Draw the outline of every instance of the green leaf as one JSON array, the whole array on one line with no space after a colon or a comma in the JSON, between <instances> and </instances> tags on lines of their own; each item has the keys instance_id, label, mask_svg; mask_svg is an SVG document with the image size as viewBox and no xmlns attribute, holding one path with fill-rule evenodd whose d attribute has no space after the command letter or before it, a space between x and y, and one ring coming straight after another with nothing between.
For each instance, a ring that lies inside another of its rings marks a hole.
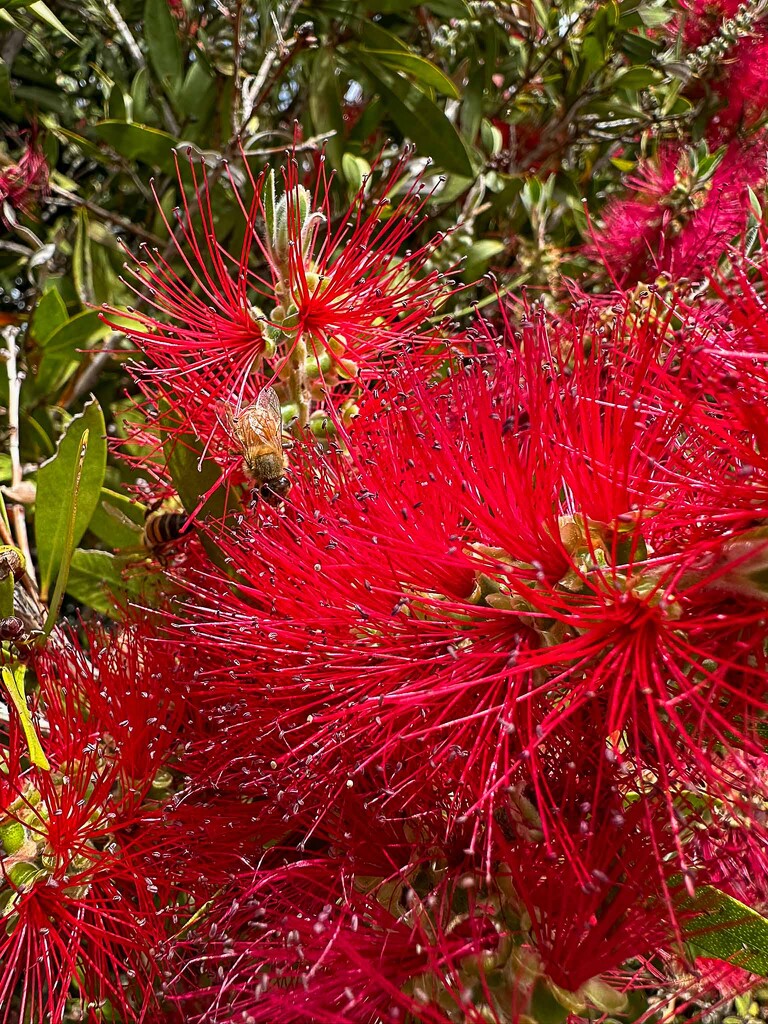
<instances>
[{"instance_id":1,"label":"green leaf","mask_svg":"<svg viewBox=\"0 0 768 1024\"><path fill-rule=\"evenodd\" d=\"M50 766L39 740L26 700L24 685L26 666L22 664L17 664L12 667L2 665L2 679L7 692L16 711L27 742L29 757L32 764L46 771L50 770Z\"/></svg>"},{"instance_id":2,"label":"green leaf","mask_svg":"<svg viewBox=\"0 0 768 1024\"><path fill-rule=\"evenodd\" d=\"M178 140L168 133L146 125L115 120L103 120L93 126L93 134L108 145L120 155L128 159L137 161L171 174L175 173L174 149L178 144Z\"/></svg>"},{"instance_id":3,"label":"green leaf","mask_svg":"<svg viewBox=\"0 0 768 1024\"><path fill-rule=\"evenodd\" d=\"M465 281L470 282L477 280L487 269L493 257L506 249L505 244L499 240L485 238L473 242L469 251L466 255L466 260L462 275Z\"/></svg>"},{"instance_id":4,"label":"green leaf","mask_svg":"<svg viewBox=\"0 0 768 1024\"><path fill-rule=\"evenodd\" d=\"M145 38L148 46L150 63L155 73L172 96L177 92L180 86L183 72L183 58L176 20L172 14L167 0L146 0L144 10Z\"/></svg>"},{"instance_id":5,"label":"green leaf","mask_svg":"<svg viewBox=\"0 0 768 1024\"><path fill-rule=\"evenodd\" d=\"M731 963L756 974L768 976L768 920L738 900L711 886L698 887L694 898L685 901L683 908L687 911L694 910L698 916L686 924L684 930L684 936L705 954Z\"/></svg>"},{"instance_id":6,"label":"green leaf","mask_svg":"<svg viewBox=\"0 0 768 1024\"><path fill-rule=\"evenodd\" d=\"M392 119L405 136L411 140L419 151L432 157L439 166L446 171L469 177L474 176L471 159L464 142L454 126L439 107L427 96L404 79L369 57L360 69L372 79L384 102Z\"/></svg>"},{"instance_id":7,"label":"green leaf","mask_svg":"<svg viewBox=\"0 0 768 1024\"><path fill-rule=\"evenodd\" d=\"M425 6L441 17L447 19L459 19L463 20L472 18L472 11L468 4L463 0L427 0Z\"/></svg>"},{"instance_id":8,"label":"green leaf","mask_svg":"<svg viewBox=\"0 0 768 1024\"><path fill-rule=\"evenodd\" d=\"M675 16L673 11L664 3L659 3L661 4L650 6L641 5L638 11L639 16L645 26L649 28L656 28L665 25Z\"/></svg>"},{"instance_id":9,"label":"green leaf","mask_svg":"<svg viewBox=\"0 0 768 1024\"><path fill-rule=\"evenodd\" d=\"M67 585L67 593L76 600L104 615L114 615L120 596L130 590L123 578L121 570L126 561L117 557L112 553L100 550L77 549L73 553Z\"/></svg>"},{"instance_id":10,"label":"green leaf","mask_svg":"<svg viewBox=\"0 0 768 1024\"><path fill-rule=\"evenodd\" d=\"M646 88L660 81L661 75L650 67L636 66L620 72L616 76L613 83L613 88L631 89L636 90Z\"/></svg>"},{"instance_id":11,"label":"green leaf","mask_svg":"<svg viewBox=\"0 0 768 1024\"><path fill-rule=\"evenodd\" d=\"M198 60L190 66L178 95L177 100L180 111L185 115L198 121L203 120L208 115L215 104L216 96L216 79L203 61Z\"/></svg>"},{"instance_id":12,"label":"green leaf","mask_svg":"<svg viewBox=\"0 0 768 1024\"><path fill-rule=\"evenodd\" d=\"M77 347L104 336L111 330L101 319L98 310L85 310L70 318L60 325L46 338L43 346L45 355L54 354L74 353Z\"/></svg>"},{"instance_id":13,"label":"green leaf","mask_svg":"<svg viewBox=\"0 0 768 1024\"><path fill-rule=\"evenodd\" d=\"M169 470L178 495L186 512L193 513L198 506L201 499L221 477L223 471L213 460L201 459L201 447L195 438L186 435L176 437L166 442L165 449ZM204 503L197 513L199 517L212 516L218 518L225 514L225 486L220 486Z\"/></svg>"},{"instance_id":14,"label":"green leaf","mask_svg":"<svg viewBox=\"0 0 768 1024\"><path fill-rule=\"evenodd\" d=\"M88 347L90 343L105 337L112 329L102 322L97 310L87 310L77 314L58 326L48 337L42 346L42 356L35 381L37 389L43 393L50 393L66 377L67 371L78 361L77 349Z\"/></svg>"},{"instance_id":15,"label":"green leaf","mask_svg":"<svg viewBox=\"0 0 768 1024\"><path fill-rule=\"evenodd\" d=\"M362 45L373 50L383 50L387 51L398 50L405 52L410 52L408 45L397 36L371 20L367 19L359 23L359 37Z\"/></svg>"},{"instance_id":16,"label":"green leaf","mask_svg":"<svg viewBox=\"0 0 768 1024\"><path fill-rule=\"evenodd\" d=\"M145 511L144 507L124 495L102 486L99 500L89 525L89 530L105 544L112 548L121 549L134 547L139 543Z\"/></svg>"},{"instance_id":17,"label":"green leaf","mask_svg":"<svg viewBox=\"0 0 768 1024\"><path fill-rule=\"evenodd\" d=\"M51 28L63 35L73 43L78 43L77 38L73 35L69 31L42 0L36 0L27 7L35 16L39 20Z\"/></svg>"},{"instance_id":18,"label":"green leaf","mask_svg":"<svg viewBox=\"0 0 768 1024\"><path fill-rule=\"evenodd\" d=\"M70 498L67 510L62 551L54 592L43 629L43 640L49 636L56 623L63 600L75 547L75 534L83 469L88 450L90 431L85 428L80 439L80 448L69 491Z\"/></svg>"},{"instance_id":19,"label":"green leaf","mask_svg":"<svg viewBox=\"0 0 768 1024\"><path fill-rule=\"evenodd\" d=\"M68 320L68 316L66 306L57 288L50 285L44 292L35 309L30 328L33 339L40 345L44 345L55 331Z\"/></svg>"},{"instance_id":20,"label":"green leaf","mask_svg":"<svg viewBox=\"0 0 768 1024\"><path fill-rule=\"evenodd\" d=\"M82 207L77 210L76 216L77 222L73 255L72 270L73 278L78 297L84 305L93 301L93 269L87 211Z\"/></svg>"},{"instance_id":21,"label":"green leaf","mask_svg":"<svg viewBox=\"0 0 768 1024\"><path fill-rule=\"evenodd\" d=\"M0 618L6 618L14 614L14 607L13 596L15 583L13 574L9 572L4 578L0 579Z\"/></svg>"},{"instance_id":22,"label":"green leaf","mask_svg":"<svg viewBox=\"0 0 768 1024\"><path fill-rule=\"evenodd\" d=\"M365 59L369 55L393 70L402 72L443 94L457 100L460 94L454 83L441 70L428 60L418 55L400 50L389 51L385 50L370 50L360 49L359 54Z\"/></svg>"},{"instance_id":23,"label":"green leaf","mask_svg":"<svg viewBox=\"0 0 768 1024\"><path fill-rule=\"evenodd\" d=\"M15 100L11 83L10 71L7 65L4 61L0 60L0 111L8 117L19 120L23 117L23 108Z\"/></svg>"},{"instance_id":24,"label":"green leaf","mask_svg":"<svg viewBox=\"0 0 768 1024\"><path fill-rule=\"evenodd\" d=\"M221 478L222 470L214 461L201 459L201 447L196 438L186 435L166 441L165 450L168 467L178 495L186 512L191 514L196 512L196 519L208 517L222 520L230 509L236 507L238 500L234 492L230 491L228 505L227 498L227 488L223 485L216 488L208 499L199 508L201 499ZM205 532L201 532L200 539L210 558L217 566L227 569L219 546L208 537Z\"/></svg>"},{"instance_id":25,"label":"green leaf","mask_svg":"<svg viewBox=\"0 0 768 1024\"><path fill-rule=\"evenodd\" d=\"M322 48L314 56L311 67L310 87L308 100L310 114L316 133L320 134L332 131L336 133L326 141L326 150L331 163L336 170L341 170L344 152L344 125L338 81L336 74L336 63L330 51Z\"/></svg>"},{"instance_id":26,"label":"green leaf","mask_svg":"<svg viewBox=\"0 0 768 1024\"><path fill-rule=\"evenodd\" d=\"M87 528L99 500L105 472L107 451L104 416L97 402L93 399L86 404L83 413L72 419L59 443L56 454L40 466L38 473L35 513L35 533L41 582L41 595L46 599L52 582L58 573L64 557L73 503L73 481L76 477L78 465L82 462L76 512L72 521L72 547L76 546ZM91 431L86 454L82 455L83 437Z\"/></svg>"}]
</instances>

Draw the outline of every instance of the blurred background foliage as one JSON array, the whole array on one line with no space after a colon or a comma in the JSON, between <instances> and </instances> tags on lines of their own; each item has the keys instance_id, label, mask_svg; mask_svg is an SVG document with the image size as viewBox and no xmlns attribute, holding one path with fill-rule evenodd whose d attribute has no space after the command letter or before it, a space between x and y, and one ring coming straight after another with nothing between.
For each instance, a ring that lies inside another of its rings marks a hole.
<instances>
[{"instance_id":1,"label":"blurred background foliage","mask_svg":"<svg viewBox=\"0 0 768 1024\"><path fill-rule=\"evenodd\" d=\"M52 456L68 423L94 394L110 436L118 433L129 405L131 343L99 319L100 304L124 307L138 300L121 279L124 257L119 240L135 251L142 242L178 261L169 237L184 183L192 183L188 155L207 164L218 238L230 252L238 252L245 228L232 185L242 180L244 160L256 174L267 162L278 168L293 145L309 182L323 150L333 171L332 198L341 212L381 153L384 164L409 142L415 149L402 190L419 174L433 190L421 236L448 233L436 259L468 287L451 297L453 315L467 324L475 301L488 302L489 286L472 284L491 270L502 294L528 287L555 303L571 276L593 291L610 286L604 267L589 258L590 227L640 159L669 141L699 147L697 168L710 177L714 163L706 148L717 107L729 100L717 89L718 61L739 23L721 25L715 38L685 39L685 11L668 0L531 0L509 3L480 0L279 2L160 0L60 0L48 3L0 0L0 111L5 135L0 158L0 314L11 373L0 375L0 406L18 405L21 477L6 451L0 457L0 481L7 501L33 513L38 466ZM102 475L92 473L89 522L82 523L67 588L73 599L104 612L110 606L101 582L120 575L110 553L134 540L141 516L127 496L132 471L108 457ZM734 11L746 25L758 15L748 4ZM92 404L84 414L96 431L100 421ZM35 166L34 153L43 153L46 167Z\"/></svg>"}]
</instances>

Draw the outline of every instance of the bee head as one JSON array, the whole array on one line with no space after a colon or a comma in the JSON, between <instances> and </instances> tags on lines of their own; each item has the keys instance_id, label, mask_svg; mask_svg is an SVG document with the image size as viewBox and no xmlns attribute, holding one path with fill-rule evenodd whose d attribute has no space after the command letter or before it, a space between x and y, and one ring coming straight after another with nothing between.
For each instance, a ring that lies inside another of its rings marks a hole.
<instances>
[{"instance_id":1,"label":"bee head","mask_svg":"<svg viewBox=\"0 0 768 1024\"><path fill-rule=\"evenodd\" d=\"M260 497L268 504L273 507L279 507L282 503L289 492L291 487L291 483L284 475L278 478L262 485L259 490Z\"/></svg>"}]
</instances>

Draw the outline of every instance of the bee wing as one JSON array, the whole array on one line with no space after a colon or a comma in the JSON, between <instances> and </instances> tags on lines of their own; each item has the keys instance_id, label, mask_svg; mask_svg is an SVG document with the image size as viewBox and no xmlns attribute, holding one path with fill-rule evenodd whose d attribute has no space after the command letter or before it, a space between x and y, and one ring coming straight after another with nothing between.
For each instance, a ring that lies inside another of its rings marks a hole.
<instances>
[{"instance_id":1,"label":"bee wing","mask_svg":"<svg viewBox=\"0 0 768 1024\"><path fill-rule=\"evenodd\" d=\"M255 435L256 439L273 450L281 451L282 447L282 415L280 401L276 392L271 386L267 386L261 391L254 404L238 418L238 427L242 431L244 427Z\"/></svg>"},{"instance_id":2,"label":"bee wing","mask_svg":"<svg viewBox=\"0 0 768 1024\"><path fill-rule=\"evenodd\" d=\"M278 433L282 433L282 412L279 398L274 388L270 386L265 386L258 396L255 405L257 412L267 420L271 421L278 428Z\"/></svg>"},{"instance_id":3,"label":"bee wing","mask_svg":"<svg viewBox=\"0 0 768 1024\"><path fill-rule=\"evenodd\" d=\"M142 531L142 527L126 515L118 508L104 500L102 504L103 509L110 517L138 534ZM149 513L149 509L146 509L145 515Z\"/></svg>"}]
</instances>

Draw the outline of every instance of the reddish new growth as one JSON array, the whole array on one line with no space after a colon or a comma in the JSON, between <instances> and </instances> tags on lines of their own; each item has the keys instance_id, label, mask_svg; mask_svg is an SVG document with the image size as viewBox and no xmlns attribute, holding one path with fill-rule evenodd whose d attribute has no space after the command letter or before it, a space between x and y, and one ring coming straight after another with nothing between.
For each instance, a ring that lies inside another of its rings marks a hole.
<instances>
[{"instance_id":1,"label":"reddish new growth","mask_svg":"<svg viewBox=\"0 0 768 1024\"><path fill-rule=\"evenodd\" d=\"M48 168L44 154L38 147L36 138L33 134L30 141L17 163L4 167L0 173L0 205L5 204L17 213L27 213L36 200L45 193L48 182ZM7 213L3 218L8 219Z\"/></svg>"},{"instance_id":2,"label":"reddish new growth","mask_svg":"<svg viewBox=\"0 0 768 1024\"><path fill-rule=\"evenodd\" d=\"M628 182L632 193L611 200L604 213L604 226L596 232L588 251L602 260L623 285L631 285L638 281L651 281L662 273L674 279L685 278L697 279L708 275L734 238L745 227L749 205L746 198L748 188L759 188L766 176L766 149L763 137L748 143L733 141L723 152L709 156L672 146L662 149L654 160L643 161Z\"/></svg>"}]
</instances>

